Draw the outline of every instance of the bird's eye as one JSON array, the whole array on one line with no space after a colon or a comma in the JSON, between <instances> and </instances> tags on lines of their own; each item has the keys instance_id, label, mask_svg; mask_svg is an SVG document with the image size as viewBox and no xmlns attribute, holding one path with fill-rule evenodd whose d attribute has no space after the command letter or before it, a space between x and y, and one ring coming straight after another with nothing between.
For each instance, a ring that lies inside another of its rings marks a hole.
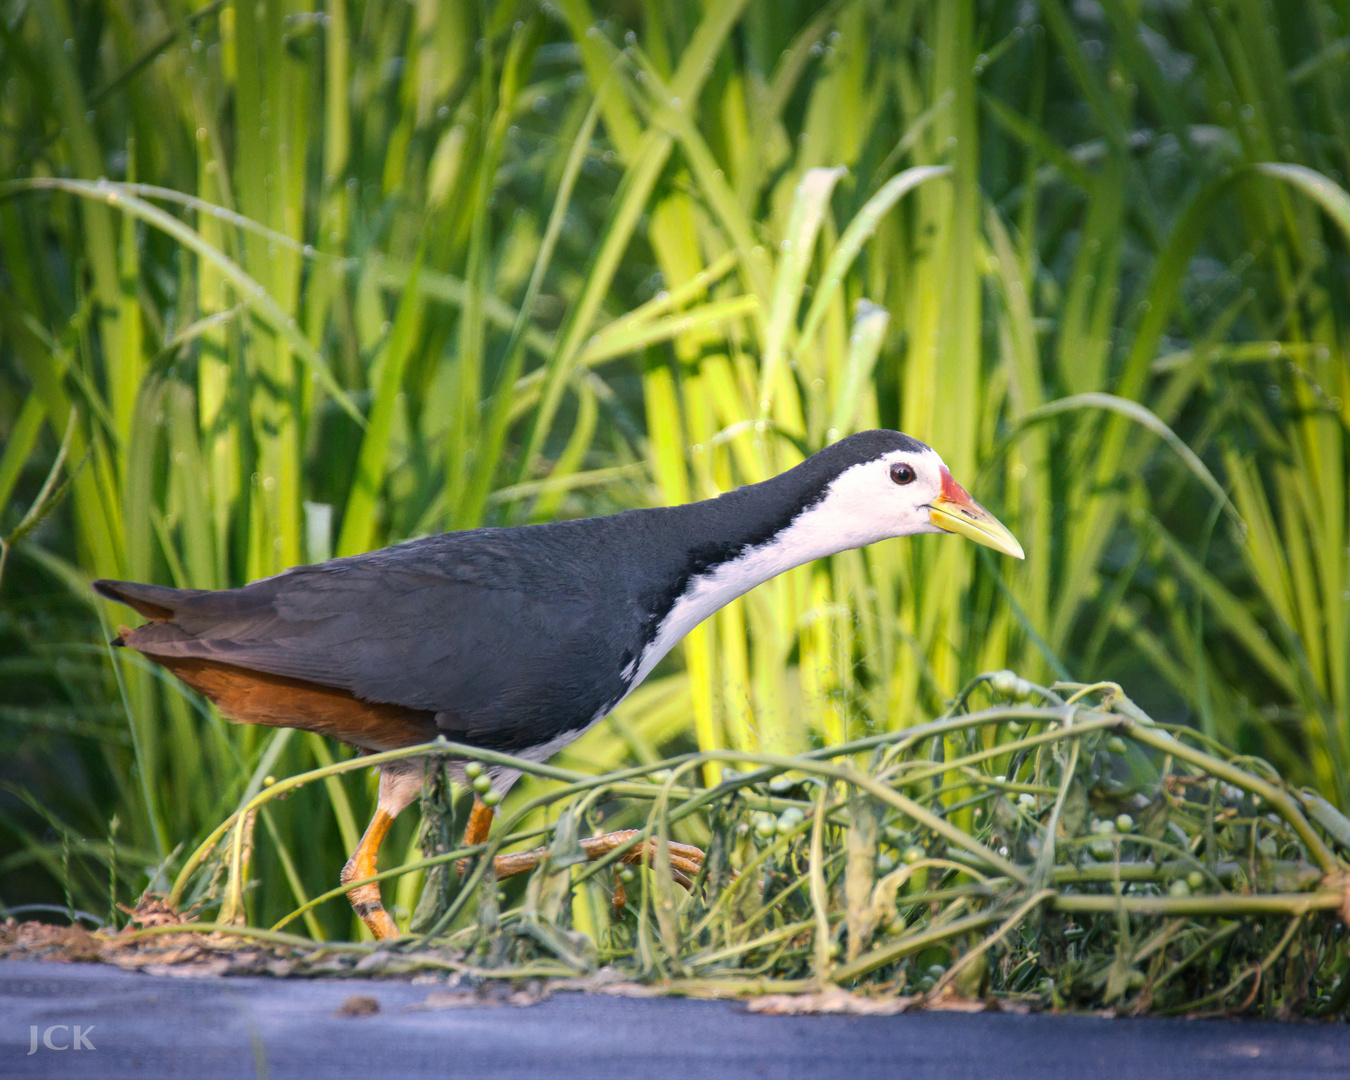
<instances>
[{"instance_id":1,"label":"bird's eye","mask_svg":"<svg viewBox=\"0 0 1350 1080\"><path fill-rule=\"evenodd\" d=\"M904 485L911 483L915 479L916 475L912 466L904 462L899 462L892 465L890 469L890 477L895 484Z\"/></svg>"}]
</instances>

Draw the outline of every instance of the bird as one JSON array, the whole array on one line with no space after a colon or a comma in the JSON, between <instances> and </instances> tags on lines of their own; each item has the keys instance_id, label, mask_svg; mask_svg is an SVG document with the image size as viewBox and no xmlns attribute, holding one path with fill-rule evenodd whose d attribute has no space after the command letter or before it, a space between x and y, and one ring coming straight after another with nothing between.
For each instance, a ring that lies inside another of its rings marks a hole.
<instances>
[{"instance_id":1,"label":"bird","mask_svg":"<svg viewBox=\"0 0 1350 1080\"><path fill-rule=\"evenodd\" d=\"M960 487L935 449L898 431L870 430L841 438L776 476L699 502L539 524L474 528L415 539L369 552L296 567L233 589L201 590L110 580L92 582L100 596L128 605L149 621L120 633L112 644L137 650L216 704L222 716L239 722L311 730L372 754L446 739L540 763L591 728L615 708L692 628L729 602L780 573L813 560L899 536L952 532L1015 558L1025 557L1012 533ZM371 876L391 822L421 793L423 756L382 765L375 814L340 876L343 885ZM519 776L518 769L490 765L487 797L476 795L463 842L470 847L487 839L495 805ZM354 910L378 940L398 936L399 930L382 905L378 884L366 882L347 891ZM684 883L697 872L703 854L697 847L670 845L671 868ZM629 831L586 839L582 846L593 859L634 837ZM498 877L535 866L539 852L497 856ZM451 761L452 777L464 784L468 762ZM630 848L628 862L645 857Z\"/></svg>"}]
</instances>

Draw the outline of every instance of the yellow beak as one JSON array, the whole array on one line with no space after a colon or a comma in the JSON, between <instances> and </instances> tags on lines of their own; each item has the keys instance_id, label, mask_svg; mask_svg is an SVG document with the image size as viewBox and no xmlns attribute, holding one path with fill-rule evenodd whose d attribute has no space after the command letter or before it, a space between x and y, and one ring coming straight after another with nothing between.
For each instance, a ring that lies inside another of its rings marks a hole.
<instances>
[{"instance_id":1,"label":"yellow beak","mask_svg":"<svg viewBox=\"0 0 1350 1080\"><path fill-rule=\"evenodd\" d=\"M1010 531L990 513L974 500L952 477L944 466L942 471L942 491L929 506L931 524L944 531L955 533L1007 555L1020 559L1025 557L1022 547Z\"/></svg>"}]
</instances>

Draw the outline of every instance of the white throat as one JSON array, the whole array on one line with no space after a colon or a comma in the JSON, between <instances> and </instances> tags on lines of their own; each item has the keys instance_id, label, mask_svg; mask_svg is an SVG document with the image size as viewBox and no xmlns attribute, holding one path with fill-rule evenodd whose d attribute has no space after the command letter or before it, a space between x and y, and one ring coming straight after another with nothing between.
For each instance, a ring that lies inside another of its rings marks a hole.
<instances>
[{"instance_id":1,"label":"white throat","mask_svg":"<svg viewBox=\"0 0 1350 1080\"><path fill-rule=\"evenodd\" d=\"M802 564L884 538L888 533L878 533L875 520L867 520L870 515L841 514L837 480L825 498L795 518L788 527L769 541L692 579L659 626L656 637L649 643L635 663L630 692L686 634L714 612L769 579Z\"/></svg>"}]
</instances>

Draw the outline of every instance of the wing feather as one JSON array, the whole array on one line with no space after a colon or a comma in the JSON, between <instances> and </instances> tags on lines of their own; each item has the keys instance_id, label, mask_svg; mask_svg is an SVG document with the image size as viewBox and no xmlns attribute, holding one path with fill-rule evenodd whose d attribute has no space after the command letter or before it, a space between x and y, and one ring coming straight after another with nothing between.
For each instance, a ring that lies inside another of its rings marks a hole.
<instances>
[{"instance_id":1,"label":"wing feather","mask_svg":"<svg viewBox=\"0 0 1350 1080\"><path fill-rule=\"evenodd\" d=\"M433 712L446 737L500 749L522 749L584 726L621 696L626 686L620 674L634 654L633 638L640 630L625 613L601 559L594 573L570 574L560 586L544 551L543 566L523 563L518 552L495 545L463 545L455 552L424 543L421 552L413 544L294 570L229 591L178 590L120 582L98 582L99 592L138 608L148 605L166 614L131 633L125 643L154 657L202 659L347 690L362 700Z\"/></svg>"}]
</instances>

